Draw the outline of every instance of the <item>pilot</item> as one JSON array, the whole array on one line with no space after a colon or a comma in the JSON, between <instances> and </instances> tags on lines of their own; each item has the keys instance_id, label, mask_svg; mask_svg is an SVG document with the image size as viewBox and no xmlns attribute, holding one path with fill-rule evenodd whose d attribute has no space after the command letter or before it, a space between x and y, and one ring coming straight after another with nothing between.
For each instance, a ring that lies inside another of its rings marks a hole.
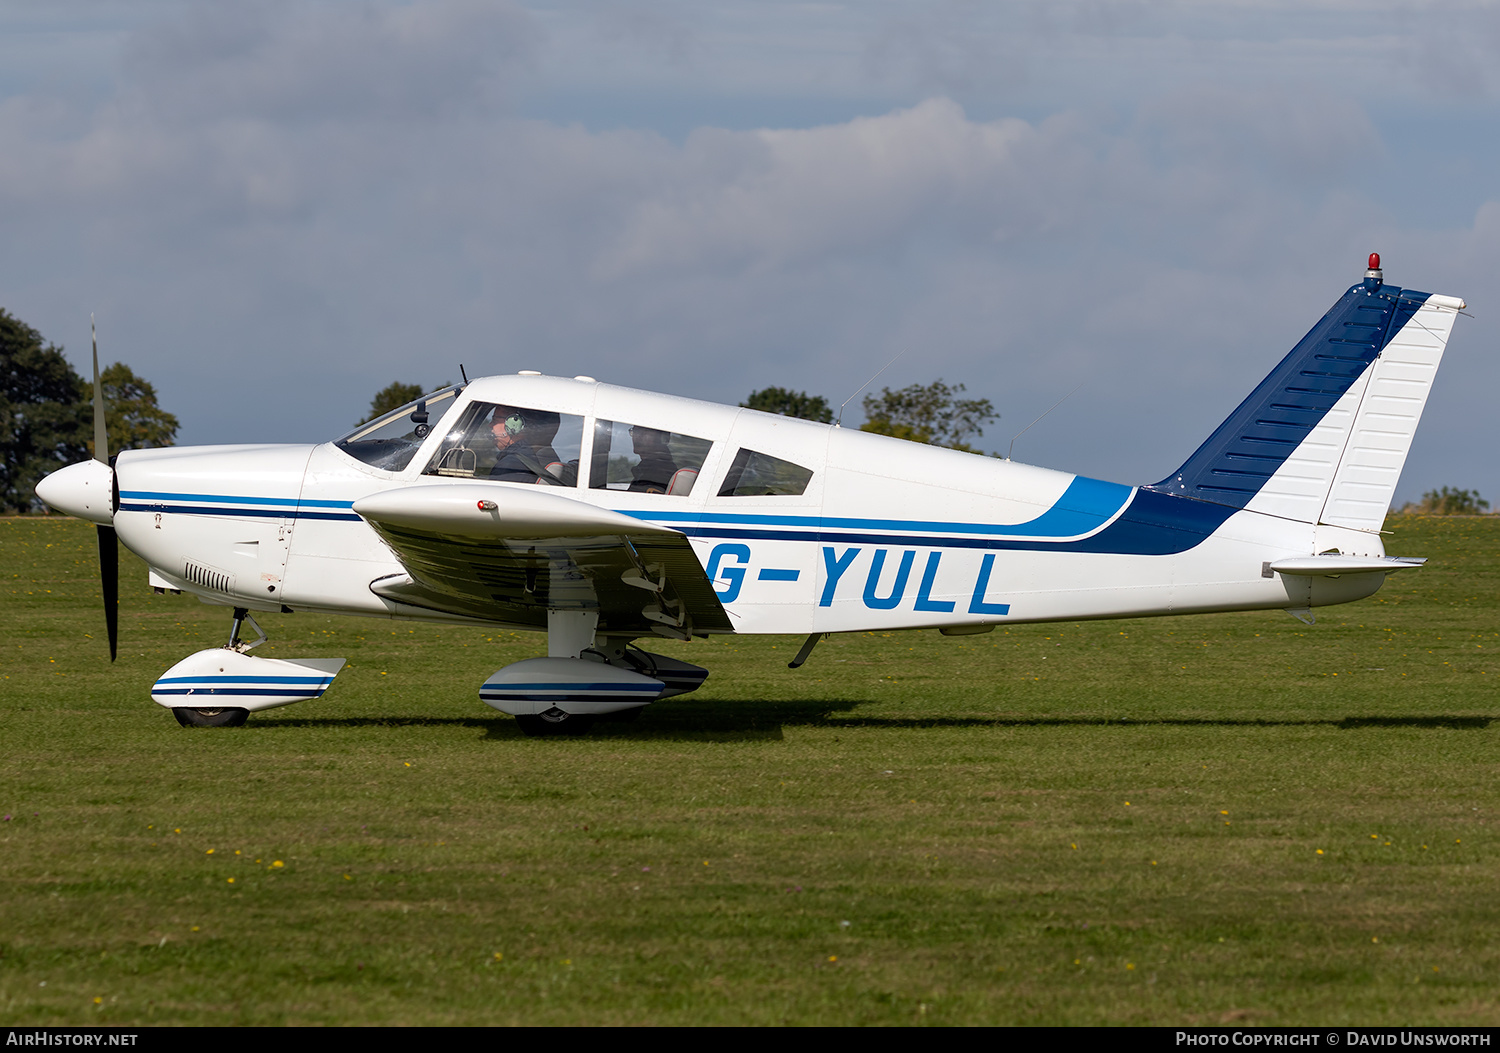
<instances>
[{"instance_id":1,"label":"pilot","mask_svg":"<svg viewBox=\"0 0 1500 1053\"><path fill-rule=\"evenodd\" d=\"M629 489L633 491L663 494L668 492L677 469L668 442L668 432L636 425L630 429L635 454L640 458L632 472L632 479Z\"/></svg>"},{"instance_id":2,"label":"pilot","mask_svg":"<svg viewBox=\"0 0 1500 1053\"><path fill-rule=\"evenodd\" d=\"M497 406L491 416L490 430L499 456L488 474L492 480L528 483L536 483L547 473L537 459L527 433L530 418L535 412L507 406Z\"/></svg>"}]
</instances>

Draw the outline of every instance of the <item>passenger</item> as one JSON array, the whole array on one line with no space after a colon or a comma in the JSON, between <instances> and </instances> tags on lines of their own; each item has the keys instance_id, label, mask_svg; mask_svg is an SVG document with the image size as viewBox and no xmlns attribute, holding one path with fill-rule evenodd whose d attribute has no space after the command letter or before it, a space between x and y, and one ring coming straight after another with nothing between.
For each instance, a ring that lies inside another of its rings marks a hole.
<instances>
[{"instance_id":1,"label":"passenger","mask_svg":"<svg viewBox=\"0 0 1500 1053\"><path fill-rule=\"evenodd\" d=\"M561 415L551 411L526 411L527 423L525 437L532 447L536 461L544 472L537 481L553 485L577 485L577 466L564 463L553 447L552 443L561 425Z\"/></svg>"},{"instance_id":2,"label":"passenger","mask_svg":"<svg viewBox=\"0 0 1500 1053\"><path fill-rule=\"evenodd\" d=\"M663 494L667 493L677 469L668 443L669 433L641 426L631 426L631 433L634 452L640 459L632 471L632 481L628 489L633 491Z\"/></svg>"}]
</instances>

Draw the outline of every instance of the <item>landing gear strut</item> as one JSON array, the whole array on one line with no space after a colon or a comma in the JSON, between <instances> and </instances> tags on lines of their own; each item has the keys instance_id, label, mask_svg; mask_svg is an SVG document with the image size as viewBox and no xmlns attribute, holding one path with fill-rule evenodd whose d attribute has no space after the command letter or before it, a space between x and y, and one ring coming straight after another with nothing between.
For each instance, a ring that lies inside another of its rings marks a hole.
<instances>
[{"instance_id":1,"label":"landing gear strut","mask_svg":"<svg viewBox=\"0 0 1500 1053\"><path fill-rule=\"evenodd\" d=\"M233 620L229 642L226 646L231 650L241 653L247 653L267 641L268 636L249 613L248 608L236 607L233 610ZM252 643L245 643L240 640L240 634L242 627L245 622L249 623L259 638Z\"/></svg>"}]
</instances>

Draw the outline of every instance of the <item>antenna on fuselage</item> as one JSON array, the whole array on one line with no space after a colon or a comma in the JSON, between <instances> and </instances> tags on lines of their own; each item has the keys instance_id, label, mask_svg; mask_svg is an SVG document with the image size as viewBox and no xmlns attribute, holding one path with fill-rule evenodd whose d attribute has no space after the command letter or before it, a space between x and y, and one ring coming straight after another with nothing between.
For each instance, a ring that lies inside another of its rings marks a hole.
<instances>
[{"instance_id":1,"label":"antenna on fuselage","mask_svg":"<svg viewBox=\"0 0 1500 1053\"><path fill-rule=\"evenodd\" d=\"M469 383L469 379L467 377L465 368L463 363L460 363L460 369L461 375L464 381L466 387Z\"/></svg>"},{"instance_id":2,"label":"antenna on fuselage","mask_svg":"<svg viewBox=\"0 0 1500 1053\"><path fill-rule=\"evenodd\" d=\"M905 349L903 349L853 393L841 403L835 424L836 428L841 426L842 413L848 402L867 388L905 353Z\"/></svg>"},{"instance_id":3,"label":"antenna on fuselage","mask_svg":"<svg viewBox=\"0 0 1500 1053\"><path fill-rule=\"evenodd\" d=\"M1012 461L1011 455L1016 440L1023 434L1064 402L1082 386L1082 381L1075 387L1024 428L1013 437L1007 450L1006 461Z\"/></svg>"}]
</instances>

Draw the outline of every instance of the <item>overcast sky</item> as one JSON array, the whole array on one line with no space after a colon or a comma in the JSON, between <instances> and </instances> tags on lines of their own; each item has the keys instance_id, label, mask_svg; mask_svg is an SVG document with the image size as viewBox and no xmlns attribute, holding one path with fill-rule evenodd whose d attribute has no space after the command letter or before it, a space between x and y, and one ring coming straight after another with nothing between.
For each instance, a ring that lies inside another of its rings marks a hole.
<instances>
[{"instance_id":1,"label":"overcast sky","mask_svg":"<svg viewBox=\"0 0 1500 1053\"><path fill-rule=\"evenodd\" d=\"M62 345L83 372L93 311L105 361L122 360L155 384L187 443L329 440L362 416L374 391L396 379L431 387L469 375L538 368L731 403L773 384L843 400L894 354L906 352L875 386L959 382L1003 413L979 444L996 450L1076 384L1079 390L1016 444L1016 459L1131 483L1156 481L1175 469L1380 252L1390 283L1466 297L1474 317L1460 319L1397 499L1443 484L1478 489L1500 505L1495 441L1500 223L1500 9L1493 3L1273 2L686 2L178 3L161 0L0 4L0 305Z\"/></svg>"}]
</instances>

